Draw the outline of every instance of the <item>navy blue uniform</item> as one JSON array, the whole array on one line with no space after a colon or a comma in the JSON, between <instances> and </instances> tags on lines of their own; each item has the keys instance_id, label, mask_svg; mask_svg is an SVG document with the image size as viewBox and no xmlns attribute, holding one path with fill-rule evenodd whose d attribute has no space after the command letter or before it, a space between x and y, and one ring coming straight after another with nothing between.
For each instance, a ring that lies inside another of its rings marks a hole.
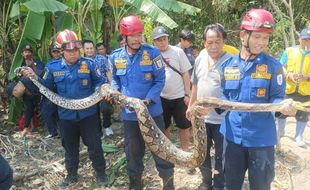
<instances>
[{"instance_id":1,"label":"navy blue uniform","mask_svg":"<svg viewBox=\"0 0 310 190\"><path fill-rule=\"evenodd\" d=\"M112 65L112 87L127 96L138 98L142 100L146 99L150 99L151 103L147 106L150 114L154 119L158 127L162 130L164 130L164 123L162 114L163 110L161 105L160 94L164 86L165 78L165 72L163 63L158 49L146 44L142 44L139 50L133 55L128 54L125 47L116 50L108 57ZM137 117L134 111L123 108L121 112L121 118L124 124L125 146L125 151L128 163L127 166L127 174L132 177L141 175L144 168L143 163L143 159L145 148L145 144L140 132L138 125ZM159 172L159 176L163 178L168 178L173 175L173 165L161 159L157 156L153 155L155 160L157 169Z\"/></svg>"},{"instance_id":2,"label":"navy blue uniform","mask_svg":"<svg viewBox=\"0 0 310 190\"><path fill-rule=\"evenodd\" d=\"M105 172L105 161L101 144L100 136L98 127L99 123L98 124L97 106L95 105L82 110L71 110L60 107L58 107L58 114L60 121L62 144L65 149L65 163L68 173L76 173L78 168L79 158L79 152L80 136L83 142L88 148L89 156L92 161L92 164L97 173L104 174ZM105 82L105 78L102 77L100 71L93 62L92 60L85 58L80 58L74 65L67 65L64 59L58 60L47 65L43 79L38 80L51 89L55 87L58 94L63 97L71 99L81 99L90 96L95 90L95 89Z\"/></svg>"},{"instance_id":3,"label":"navy blue uniform","mask_svg":"<svg viewBox=\"0 0 310 190\"><path fill-rule=\"evenodd\" d=\"M248 168L249 173L250 189L257 190L270 189L270 184L274 176L274 146L276 143L276 131L274 117L274 113L266 112L250 112L228 111L222 124L220 130L226 140L225 151L225 174L226 186L228 190L236 190L241 189L245 172ZM223 74L222 86L224 99L231 101L250 103L277 103L282 101L285 95L285 81L282 67L280 63L265 53L259 53L254 60L250 60L246 62L239 55L235 56L225 63L222 70Z\"/></svg>"},{"instance_id":4,"label":"navy blue uniform","mask_svg":"<svg viewBox=\"0 0 310 190\"><path fill-rule=\"evenodd\" d=\"M0 155L0 169L1 167L0 176L0 189L3 190L9 190L12 185L13 176L13 172L7 161L5 160L1 154Z\"/></svg>"}]
</instances>

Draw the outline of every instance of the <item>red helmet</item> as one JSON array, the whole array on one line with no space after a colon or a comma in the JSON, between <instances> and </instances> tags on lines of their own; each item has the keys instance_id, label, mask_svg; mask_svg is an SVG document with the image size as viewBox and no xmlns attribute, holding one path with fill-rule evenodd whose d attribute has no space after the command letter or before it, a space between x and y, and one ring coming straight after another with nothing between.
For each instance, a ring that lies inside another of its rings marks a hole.
<instances>
[{"instance_id":1,"label":"red helmet","mask_svg":"<svg viewBox=\"0 0 310 190\"><path fill-rule=\"evenodd\" d=\"M262 9L252 9L248 11L243 18L240 28L245 30L252 31L263 32L267 32L272 33L274 30L274 26L275 22L273 17L271 13L269 11Z\"/></svg>"},{"instance_id":2,"label":"red helmet","mask_svg":"<svg viewBox=\"0 0 310 190\"><path fill-rule=\"evenodd\" d=\"M123 35L128 36L137 33L142 32L144 31L144 27L140 20L135 16L129 16L122 18L120 21L120 33Z\"/></svg>"},{"instance_id":3,"label":"red helmet","mask_svg":"<svg viewBox=\"0 0 310 190\"><path fill-rule=\"evenodd\" d=\"M65 50L70 50L75 48L79 48L78 49L82 47L81 41L79 41L77 36L75 32L74 32L70 30L66 29L63 31L59 32L59 33L56 38L55 43L56 46L61 47Z\"/></svg>"}]
</instances>

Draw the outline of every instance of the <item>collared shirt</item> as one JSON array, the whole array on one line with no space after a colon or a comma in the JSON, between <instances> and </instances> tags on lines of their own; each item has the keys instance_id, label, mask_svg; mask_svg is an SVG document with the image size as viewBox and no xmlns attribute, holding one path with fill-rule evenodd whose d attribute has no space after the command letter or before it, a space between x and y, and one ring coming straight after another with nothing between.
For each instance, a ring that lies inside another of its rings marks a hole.
<instances>
[{"instance_id":1,"label":"collared shirt","mask_svg":"<svg viewBox=\"0 0 310 190\"><path fill-rule=\"evenodd\" d=\"M281 64L273 58L263 52L254 59L246 62L242 59L241 59L239 54L235 56L222 65L222 82L223 98L229 101L251 103L277 103L283 101L285 94L285 80L283 70ZM250 112L228 111L223 122L222 123L220 131L228 140L246 147L259 147L272 146L276 144L276 129L274 119L274 114L270 112Z\"/></svg>"},{"instance_id":2,"label":"collared shirt","mask_svg":"<svg viewBox=\"0 0 310 190\"><path fill-rule=\"evenodd\" d=\"M93 61L87 58L79 58L76 64L70 65L66 64L65 60L63 59L53 61L45 67L45 73L43 79L39 79L40 82L52 90L55 85L57 93L61 96L65 98L72 99L81 99L89 96L94 92L96 88L103 84L106 79L102 77L101 73L99 69L93 62ZM71 110L59 107L58 108L58 112L60 119L67 120L72 120L77 121L97 113L97 106L95 105L88 108L81 110Z\"/></svg>"},{"instance_id":3,"label":"collared shirt","mask_svg":"<svg viewBox=\"0 0 310 190\"><path fill-rule=\"evenodd\" d=\"M110 70L110 66L105 56L99 55L100 54L95 54L93 59L95 64L97 64L98 68L99 66L100 71L104 78L105 77L107 80L107 72L111 71Z\"/></svg>"},{"instance_id":4,"label":"collared shirt","mask_svg":"<svg viewBox=\"0 0 310 190\"><path fill-rule=\"evenodd\" d=\"M147 99L151 99L151 104L147 106L151 116L154 117L162 114L162 108L160 98L160 93L164 87L165 79L165 72L164 65L162 59L160 55L160 51L152 46L146 44L142 44L139 50L132 56L129 55L126 50L126 46L122 48L117 49L109 56L109 60L112 66L112 87L127 96L132 97L138 98L142 100ZM127 120L136 121L137 119L136 115L133 111L126 109L122 109L121 116L122 120Z\"/></svg>"}]
</instances>

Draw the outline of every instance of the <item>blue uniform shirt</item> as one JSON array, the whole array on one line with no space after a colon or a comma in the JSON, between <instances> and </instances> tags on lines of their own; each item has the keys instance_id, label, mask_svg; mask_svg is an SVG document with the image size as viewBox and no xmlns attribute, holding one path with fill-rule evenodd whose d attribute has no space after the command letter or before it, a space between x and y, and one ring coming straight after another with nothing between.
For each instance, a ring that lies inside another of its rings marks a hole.
<instances>
[{"instance_id":1,"label":"blue uniform shirt","mask_svg":"<svg viewBox=\"0 0 310 190\"><path fill-rule=\"evenodd\" d=\"M95 64L97 64L98 68L99 68L101 73L103 76L103 77L107 79L107 75L106 74L109 70L110 72L110 67L106 58L106 57L103 56L98 54L95 54L94 58L93 59Z\"/></svg>"},{"instance_id":2,"label":"blue uniform shirt","mask_svg":"<svg viewBox=\"0 0 310 190\"><path fill-rule=\"evenodd\" d=\"M261 53L253 60L248 61L247 63L237 55L233 57L222 65L222 87L224 99L237 102L254 103L277 103L283 100L285 95L285 80L282 67L280 63L265 53ZM250 112L228 111L222 123L220 131L224 135L226 139L235 143L240 144L245 147L259 147L272 146L276 144L276 131L274 117L274 113L266 112Z\"/></svg>"},{"instance_id":3,"label":"blue uniform shirt","mask_svg":"<svg viewBox=\"0 0 310 190\"><path fill-rule=\"evenodd\" d=\"M165 74L164 65L160 53L160 51L152 46L146 44L142 44L139 50L132 56L129 55L126 50L126 47L120 48L114 51L109 57L112 67L112 87L127 96L132 97L138 98L142 100L147 99L151 99L151 104L147 107L152 117L162 114L162 108L160 98L160 94L164 86L165 80ZM121 116L122 120L127 120L136 121L137 119L136 115L134 112L127 109L122 109Z\"/></svg>"},{"instance_id":4,"label":"blue uniform shirt","mask_svg":"<svg viewBox=\"0 0 310 190\"><path fill-rule=\"evenodd\" d=\"M51 89L55 86L58 94L63 97L71 99L79 99L84 98L89 96L93 93L96 88L103 84L106 79L102 77L100 70L96 66L93 61L87 58L79 58L76 64L70 66L66 64L64 58L51 62L47 65L45 69L45 73L42 80L39 77L39 81L46 86ZM58 107L58 114L60 119L65 120L72 120L77 121L83 119L96 113L97 105L92 106L92 107L81 110L71 110Z\"/></svg>"}]
</instances>

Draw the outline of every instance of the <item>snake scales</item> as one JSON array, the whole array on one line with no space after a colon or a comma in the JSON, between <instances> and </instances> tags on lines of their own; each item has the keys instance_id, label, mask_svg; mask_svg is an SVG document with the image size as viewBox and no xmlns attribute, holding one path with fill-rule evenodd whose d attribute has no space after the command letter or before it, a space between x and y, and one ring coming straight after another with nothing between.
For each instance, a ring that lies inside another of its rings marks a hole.
<instances>
[{"instance_id":1,"label":"snake scales","mask_svg":"<svg viewBox=\"0 0 310 190\"><path fill-rule=\"evenodd\" d=\"M138 120L141 133L150 150L163 159L175 164L185 167L194 168L200 166L205 159L206 153L206 132L203 118L199 116L199 113L194 108L197 106L209 107L214 108L219 108L227 110L235 110L247 112L272 112L279 111L282 106L287 103L293 105L298 110L310 112L310 102L302 103L289 100L282 103L274 104L257 104L234 102L225 101L215 98L205 98L196 102L192 107L192 116L191 120L192 124L194 148L192 152L186 152L178 148L163 134L149 114L147 108L141 100L136 98L128 97L111 88L108 84L104 84L94 92L91 96L81 99L68 99L61 97L44 86L34 78L30 78L35 85L39 88L40 92L56 105L69 109L80 110L96 104L104 98L102 97L111 97L113 101L123 107L128 107L134 109L137 115ZM22 68L20 67L15 70L16 73Z\"/></svg>"}]
</instances>

